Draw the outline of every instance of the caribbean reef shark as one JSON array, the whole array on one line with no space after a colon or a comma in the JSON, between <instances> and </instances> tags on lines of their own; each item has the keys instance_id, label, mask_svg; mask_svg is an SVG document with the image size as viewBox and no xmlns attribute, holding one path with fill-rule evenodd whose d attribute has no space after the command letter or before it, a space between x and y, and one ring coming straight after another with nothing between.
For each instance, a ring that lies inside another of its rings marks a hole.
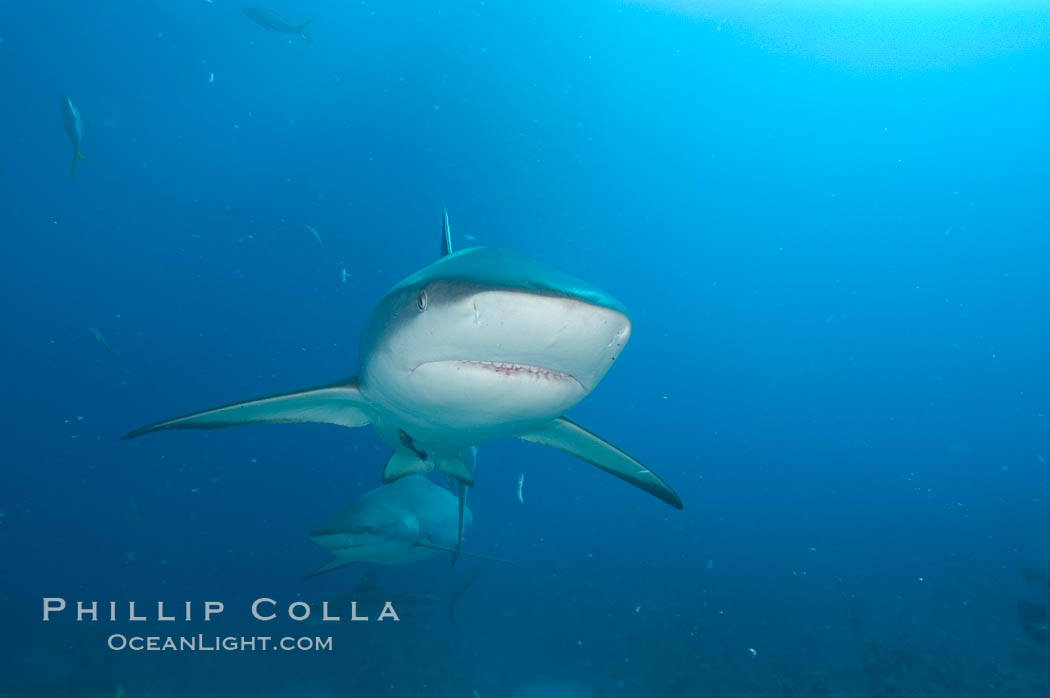
<instances>
[{"instance_id":1,"label":"caribbean reef shark","mask_svg":"<svg viewBox=\"0 0 1050 698\"><path fill-rule=\"evenodd\" d=\"M371 425L393 450L382 472L383 483L436 468L459 482L460 511L464 508L466 487L474 485L471 448L494 439L511 437L550 446L575 456L681 509L681 499L662 479L634 458L562 415L590 393L623 350L632 327L625 306L596 287L536 261L497 248L475 247L452 252L447 213L442 215L441 258L400 281L374 308L361 333L357 376L310 388L230 404L155 423L125 434L125 439L164 429L210 429L256 423L319 422L351 427Z\"/></svg>"},{"instance_id":2,"label":"caribbean reef shark","mask_svg":"<svg viewBox=\"0 0 1050 698\"><path fill-rule=\"evenodd\" d=\"M457 521L458 514L457 497L421 474L405 477L365 493L350 505L315 528L310 534L312 540L330 551L334 557L330 562L308 576L314 576L335 570L355 562L396 565L423 560L442 552L455 552L458 538ZM472 523L470 508L464 508L463 528L465 533Z\"/></svg>"}]
</instances>

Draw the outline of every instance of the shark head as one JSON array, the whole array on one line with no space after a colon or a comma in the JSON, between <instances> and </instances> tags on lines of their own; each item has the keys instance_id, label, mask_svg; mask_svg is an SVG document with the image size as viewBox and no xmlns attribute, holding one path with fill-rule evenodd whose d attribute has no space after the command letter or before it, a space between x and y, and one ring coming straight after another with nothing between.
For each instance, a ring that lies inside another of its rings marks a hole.
<instances>
[{"instance_id":1,"label":"shark head","mask_svg":"<svg viewBox=\"0 0 1050 698\"><path fill-rule=\"evenodd\" d=\"M316 543L329 550L333 556L343 562L366 561L378 563L398 563L431 556L433 552L416 546L420 531L419 522L411 512L398 507L388 507L381 511L361 511L362 516L353 516L344 524L329 522L311 531L310 538Z\"/></svg>"},{"instance_id":2,"label":"shark head","mask_svg":"<svg viewBox=\"0 0 1050 698\"><path fill-rule=\"evenodd\" d=\"M310 534L311 540L328 550L335 559L322 570L329 571L353 562L364 561L379 564L402 564L428 558L455 544L457 537L457 499L453 494L422 476L417 475L404 478L366 493L342 510L313 529ZM469 528L471 516L468 508L465 512L465 526Z\"/></svg>"},{"instance_id":3,"label":"shark head","mask_svg":"<svg viewBox=\"0 0 1050 698\"><path fill-rule=\"evenodd\" d=\"M370 398L411 421L413 411L442 416L442 427L483 427L486 423L519 424L552 419L580 401L596 386L625 346L631 327L627 312L620 303L596 287L543 264L503 250L478 247L445 256L398 283L377 306L362 332L359 377Z\"/></svg>"}]
</instances>

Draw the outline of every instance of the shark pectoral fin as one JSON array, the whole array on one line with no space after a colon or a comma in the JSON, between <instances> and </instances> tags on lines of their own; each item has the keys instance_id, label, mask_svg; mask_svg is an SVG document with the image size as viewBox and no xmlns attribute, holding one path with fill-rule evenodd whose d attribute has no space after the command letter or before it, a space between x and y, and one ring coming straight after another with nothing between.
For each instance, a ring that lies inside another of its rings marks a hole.
<instances>
[{"instance_id":1,"label":"shark pectoral fin","mask_svg":"<svg viewBox=\"0 0 1050 698\"><path fill-rule=\"evenodd\" d=\"M218 407L174 418L136 429L121 437L127 440L151 432L167 429L212 429L259 423L327 423L350 427L358 427L370 424L368 406L353 378L337 382L298 391L259 398Z\"/></svg>"},{"instance_id":2,"label":"shark pectoral fin","mask_svg":"<svg viewBox=\"0 0 1050 698\"><path fill-rule=\"evenodd\" d=\"M416 543L416 547L423 547L459 555L461 555L508 564L513 564L511 561L497 557L476 553L464 551L457 551L456 549L439 545L428 543Z\"/></svg>"},{"instance_id":3,"label":"shark pectoral fin","mask_svg":"<svg viewBox=\"0 0 1050 698\"><path fill-rule=\"evenodd\" d=\"M472 476L476 466L477 460L477 456L478 446L473 446L460 452L459 457L466 467Z\"/></svg>"},{"instance_id":4,"label":"shark pectoral fin","mask_svg":"<svg viewBox=\"0 0 1050 698\"><path fill-rule=\"evenodd\" d=\"M553 447L577 457L653 495L678 509L683 507L681 499L670 486L644 465L616 447L564 417L560 417L532 433L520 436L521 439Z\"/></svg>"},{"instance_id":5,"label":"shark pectoral fin","mask_svg":"<svg viewBox=\"0 0 1050 698\"><path fill-rule=\"evenodd\" d=\"M459 457L449 458L439 458L437 461L437 467L439 471L460 482L470 486L474 486L473 469L475 461L473 451L465 451Z\"/></svg>"},{"instance_id":6,"label":"shark pectoral fin","mask_svg":"<svg viewBox=\"0 0 1050 698\"><path fill-rule=\"evenodd\" d=\"M334 571L348 565L354 561L343 558L335 557L323 566L304 576L304 579L308 579L314 577L330 572Z\"/></svg>"},{"instance_id":7,"label":"shark pectoral fin","mask_svg":"<svg viewBox=\"0 0 1050 698\"><path fill-rule=\"evenodd\" d=\"M411 452L398 450L391 453L382 473L382 484L388 484L408 475L419 474L428 472L434 467L430 461L420 459L417 455Z\"/></svg>"}]
</instances>

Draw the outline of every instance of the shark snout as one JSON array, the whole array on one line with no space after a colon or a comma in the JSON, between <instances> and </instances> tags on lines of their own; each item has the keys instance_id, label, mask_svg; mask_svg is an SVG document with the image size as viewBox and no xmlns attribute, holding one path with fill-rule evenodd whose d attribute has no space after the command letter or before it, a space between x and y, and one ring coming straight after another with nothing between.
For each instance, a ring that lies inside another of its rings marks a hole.
<instances>
[{"instance_id":1,"label":"shark snout","mask_svg":"<svg viewBox=\"0 0 1050 698\"><path fill-rule=\"evenodd\" d=\"M461 356L441 357L452 360L456 359L507 377L544 382L572 381L585 393L590 392L605 374L628 341L631 330L630 319L619 310L594 304L576 297L508 291L489 291L473 297L470 302L470 323L463 326Z\"/></svg>"}]
</instances>

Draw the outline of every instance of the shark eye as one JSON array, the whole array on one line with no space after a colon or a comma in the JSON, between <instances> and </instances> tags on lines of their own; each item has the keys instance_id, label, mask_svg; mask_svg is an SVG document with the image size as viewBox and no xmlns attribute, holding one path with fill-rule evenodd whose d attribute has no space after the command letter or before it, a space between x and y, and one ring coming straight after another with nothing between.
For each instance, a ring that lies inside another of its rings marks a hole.
<instances>
[{"instance_id":1,"label":"shark eye","mask_svg":"<svg viewBox=\"0 0 1050 698\"><path fill-rule=\"evenodd\" d=\"M428 298L425 290L420 290L419 294L417 298L417 306L420 312L422 312L426 310L428 302Z\"/></svg>"}]
</instances>

